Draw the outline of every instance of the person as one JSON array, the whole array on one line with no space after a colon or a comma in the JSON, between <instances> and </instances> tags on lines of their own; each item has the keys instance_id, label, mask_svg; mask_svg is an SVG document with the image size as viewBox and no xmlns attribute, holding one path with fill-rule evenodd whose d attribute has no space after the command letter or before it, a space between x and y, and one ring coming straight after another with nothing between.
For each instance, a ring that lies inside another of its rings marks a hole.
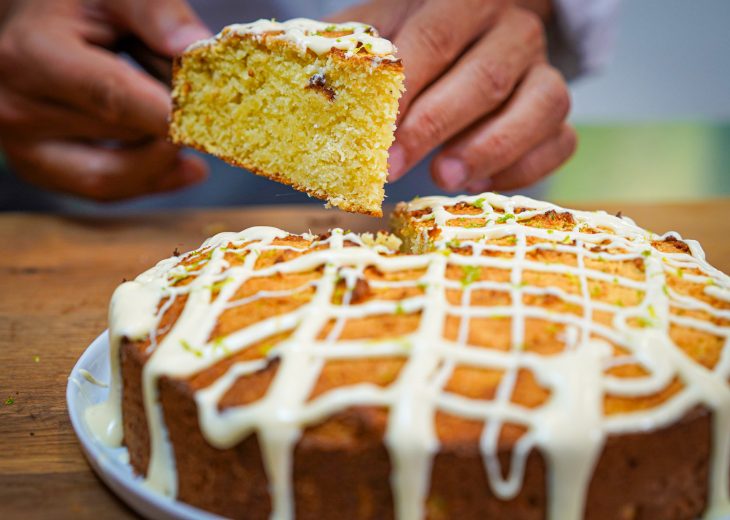
<instances>
[{"instance_id":1,"label":"person","mask_svg":"<svg viewBox=\"0 0 730 520\"><path fill-rule=\"evenodd\" d=\"M605 54L615 0L373 0L354 5L350 2L236 2L220 0L92 0L0 0L0 145L13 172L35 186L96 201L116 201L180 189L205 180L208 169L205 159L172 146L166 139L167 118L170 108L169 88L138 65L154 71L193 42L211 35L198 13L223 25L236 21L264 17L321 16L334 4L343 9L327 18L334 21L356 20L371 24L396 44L406 70L406 91L401 101L395 141L390 151L389 181L397 181L427 156L433 181L444 191L510 190L533 184L563 163L576 149L576 133L567 122L571 97L561 67L568 78L599 66ZM137 58L137 64L120 56L121 51Z\"/></svg>"}]
</instances>

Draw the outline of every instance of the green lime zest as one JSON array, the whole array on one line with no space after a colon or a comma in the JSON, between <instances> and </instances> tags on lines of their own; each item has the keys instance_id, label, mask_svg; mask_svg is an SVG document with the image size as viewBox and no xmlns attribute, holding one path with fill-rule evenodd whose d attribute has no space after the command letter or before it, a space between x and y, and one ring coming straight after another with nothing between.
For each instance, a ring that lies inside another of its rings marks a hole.
<instances>
[{"instance_id":1,"label":"green lime zest","mask_svg":"<svg viewBox=\"0 0 730 520\"><path fill-rule=\"evenodd\" d=\"M653 306L654 305L649 304L647 308L649 315L652 319L657 319L657 314Z\"/></svg>"},{"instance_id":2,"label":"green lime zest","mask_svg":"<svg viewBox=\"0 0 730 520\"><path fill-rule=\"evenodd\" d=\"M203 354L202 350L192 347L189 342L181 338L180 343L184 350L196 356L197 357L201 357L204 355Z\"/></svg>"},{"instance_id":3,"label":"green lime zest","mask_svg":"<svg viewBox=\"0 0 730 520\"><path fill-rule=\"evenodd\" d=\"M515 215L511 213L508 213L496 219L496 223L501 224L503 224L507 222L507 221L511 219L515 219Z\"/></svg>"},{"instance_id":4,"label":"green lime zest","mask_svg":"<svg viewBox=\"0 0 730 520\"><path fill-rule=\"evenodd\" d=\"M260 346L259 347L259 351L265 358L276 346L276 344L272 343L267 343Z\"/></svg>"},{"instance_id":5,"label":"green lime zest","mask_svg":"<svg viewBox=\"0 0 730 520\"><path fill-rule=\"evenodd\" d=\"M653 321L643 316L640 316L636 318L640 327L645 328L647 328L653 326Z\"/></svg>"},{"instance_id":6,"label":"green lime zest","mask_svg":"<svg viewBox=\"0 0 730 520\"><path fill-rule=\"evenodd\" d=\"M205 288L210 290L212 292L217 292L221 290L221 288L230 283L233 281L233 277L227 277L227 278L217 281L210 285L205 287Z\"/></svg>"},{"instance_id":7,"label":"green lime zest","mask_svg":"<svg viewBox=\"0 0 730 520\"><path fill-rule=\"evenodd\" d=\"M465 265L461 266L462 271L462 275L461 282L462 287L466 287L477 281L481 278L481 268L477 266Z\"/></svg>"},{"instance_id":8,"label":"green lime zest","mask_svg":"<svg viewBox=\"0 0 730 520\"><path fill-rule=\"evenodd\" d=\"M192 275L185 273L181 274L175 275L171 277L170 281L173 285L178 283L181 281L186 279L190 277Z\"/></svg>"},{"instance_id":9,"label":"green lime zest","mask_svg":"<svg viewBox=\"0 0 730 520\"><path fill-rule=\"evenodd\" d=\"M219 336L214 339L212 343L214 350L222 350L225 355L230 355L231 353L230 349L227 346L224 341L226 337L222 336Z\"/></svg>"}]
</instances>

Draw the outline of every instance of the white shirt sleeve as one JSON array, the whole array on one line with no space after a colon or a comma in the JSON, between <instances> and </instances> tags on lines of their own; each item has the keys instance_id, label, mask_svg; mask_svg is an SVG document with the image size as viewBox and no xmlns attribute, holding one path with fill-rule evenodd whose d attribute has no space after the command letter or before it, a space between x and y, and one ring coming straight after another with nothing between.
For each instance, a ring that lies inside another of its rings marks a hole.
<instances>
[{"instance_id":1,"label":"white shirt sleeve","mask_svg":"<svg viewBox=\"0 0 730 520\"><path fill-rule=\"evenodd\" d=\"M620 0L553 0L554 18L548 29L548 41L551 62L569 79L594 72L602 68L610 58L615 36Z\"/></svg>"}]
</instances>

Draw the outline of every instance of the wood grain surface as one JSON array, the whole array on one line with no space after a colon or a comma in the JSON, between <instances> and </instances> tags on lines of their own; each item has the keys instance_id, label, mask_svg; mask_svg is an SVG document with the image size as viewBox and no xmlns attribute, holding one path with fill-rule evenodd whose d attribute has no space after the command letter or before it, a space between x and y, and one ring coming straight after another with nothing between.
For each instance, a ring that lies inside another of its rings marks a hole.
<instances>
[{"instance_id":1,"label":"wood grain surface","mask_svg":"<svg viewBox=\"0 0 730 520\"><path fill-rule=\"evenodd\" d=\"M222 230L237 230L256 225L274 225L294 232L319 231L338 226L358 231L388 228L385 221L309 206L277 207L162 213L132 217L86 218L39 214L0 214L0 440L0 518L129 518L135 515L96 478L84 459L69 421L65 401L66 378L84 349L106 326L107 304L114 288L125 278L132 278L164 257L170 256L175 248L182 252L197 247L205 238ZM590 209L621 211L652 231L663 232L672 229L702 242L710 262L726 272L730 271L730 198L689 204L636 205L604 204Z\"/></svg>"}]
</instances>

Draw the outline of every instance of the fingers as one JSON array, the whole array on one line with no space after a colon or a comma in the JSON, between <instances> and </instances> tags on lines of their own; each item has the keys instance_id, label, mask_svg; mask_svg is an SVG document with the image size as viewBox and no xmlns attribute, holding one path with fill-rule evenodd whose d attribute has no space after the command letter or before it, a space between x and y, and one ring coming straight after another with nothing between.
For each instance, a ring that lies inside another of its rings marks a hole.
<instances>
[{"instance_id":1,"label":"fingers","mask_svg":"<svg viewBox=\"0 0 730 520\"><path fill-rule=\"evenodd\" d=\"M162 137L166 135L170 102L168 88L105 49L88 44L80 35L89 24L76 11L86 12L75 2L65 0L48 6L53 11L43 12L43 6L49 2L30 2L11 19L0 35L0 74L6 86L23 95L41 100L48 100L77 109L112 126L120 126L138 130L147 134ZM123 2L105 2L102 8L113 11L98 14L117 18L117 22L144 40L149 47L168 56L179 52L193 40L211 35L184 0L127 0ZM45 22L42 38L36 28L36 19L43 15ZM27 63L33 63L33 73L27 73Z\"/></svg>"},{"instance_id":2,"label":"fingers","mask_svg":"<svg viewBox=\"0 0 730 520\"><path fill-rule=\"evenodd\" d=\"M544 58L545 44L542 25L536 16L524 10L512 9L504 14L492 30L469 50L446 75L442 77L415 100L396 132L396 148L403 147L402 152L406 158L400 171L390 170L390 180L395 180L430 151L478 119L499 107L509 96L530 65Z\"/></svg>"},{"instance_id":3,"label":"fingers","mask_svg":"<svg viewBox=\"0 0 730 520\"><path fill-rule=\"evenodd\" d=\"M530 185L538 181L555 170L574 153L577 143L577 137L574 130L569 125L563 125L557 135L551 137L520 158L515 164L487 179L480 179L467 186L467 191L475 192L512 190Z\"/></svg>"},{"instance_id":4,"label":"fingers","mask_svg":"<svg viewBox=\"0 0 730 520\"><path fill-rule=\"evenodd\" d=\"M492 190L510 190L530 185L556 169L574 153L577 145L577 136L571 127L564 125L558 135L541 144L525 155L516 163L492 178Z\"/></svg>"},{"instance_id":5,"label":"fingers","mask_svg":"<svg viewBox=\"0 0 730 520\"><path fill-rule=\"evenodd\" d=\"M369 24L376 28L379 34L385 38L392 39L405 18L418 7L415 2L394 2L391 0L374 0L369 2L364 2L340 11L326 18L329 21L336 23L342 23L355 21Z\"/></svg>"},{"instance_id":6,"label":"fingers","mask_svg":"<svg viewBox=\"0 0 730 520\"><path fill-rule=\"evenodd\" d=\"M422 7L405 19L393 42L398 49L398 57L403 60L406 76L405 84L406 90L400 101L401 115L406 114L410 104L428 84L440 76L471 42L496 22L506 2L501 1L465 0L435 0L424 3Z\"/></svg>"},{"instance_id":7,"label":"fingers","mask_svg":"<svg viewBox=\"0 0 730 520\"><path fill-rule=\"evenodd\" d=\"M211 33L205 26L185 0L129 0L123 1L108 2L109 8L119 18L123 25L128 28L152 49L167 56L173 56L182 52L187 46L196 41L210 37Z\"/></svg>"},{"instance_id":8,"label":"fingers","mask_svg":"<svg viewBox=\"0 0 730 520\"><path fill-rule=\"evenodd\" d=\"M110 148L68 141L38 141L24 142L7 140L2 143L7 156L17 173L31 182L46 188L100 201L115 201L146 194L172 190L198 182L205 178L207 170L204 161L194 156L182 156L175 147L161 140L156 140L133 147L119 148Z\"/></svg>"},{"instance_id":9,"label":"fingers","mask_svg":"<svg viewBox=\"0 0 730 520\"><path fill-rule=\"evenodd\" d=\"M63 138L97 140L115 140L128 142L141 140L146 136L139 131L118 126L111 126L100 120L62 105L53 104L49 102L30 99L0 87L0 138L42 140Z\"/></svg>"},{"instance_id":10,"label":"fingers","mask_svg":"<svg viewBox=\"0 0 730 520\"><path fill-rule=\"evenodd\" d=\"M570 99L564 80L556 70L545 64L537 64L532 68L509 101L502 107L498 113L455 138L443 149L432 165L432 174L436 182L446 190L459 190L470 184L484 180L516 163L522 156L549 137L557 133L569 111Z\"/></svg>"},{"instance_id":11,"label":"fingers","mask_svg":"<svg viewBox=\"0 0 730 520\"><path fill-rule=\"evenodd\" d=\"M537 14L502 1L438 0L391 3L384 0L374 0L339 13L332 20L365 19L394 40L406 70L406 93L400 102L400 119L395 142L389 153L389 180L395 180L434 148L444 143L445 147L432 164L432 174L439 185L448 190L487 188L491 184L502 190L532 182L555 168L571 154L575 146L575 133L564 124L570 104L567 88L560 74L546 64L546 47L543 23Z\"/></svg>"},{"instance_id":12,"label":"fingers","mask_svg":"<svg viewBox=\"0 0 730 520\"><path fill-rule=\"evenodd\" d=\"M201 158L182 156L178 149L165 141L170 100L167 88L98 44L118 38L120 27L138 36L155 52L170 55L177 53L194 40L210 35L183 0L127 0L123 2L81 3L77 0L26 0L7 18L0 34L0 135L6 158L19 175L40 186L100 201L112 201L181 187L204 179L207 170ZM36 30L41 19L43 31Z\"/></svg>"},{"instance_id":13,"label":"fingers","mask_svg":"<svg viewBox=\"0 0 730 520\"><path fill-rule=\"evenodd\" d=\"M9 50L0 46L0 74L7 73L15 67L15 73L7 75L8 85L18 92L38 98L52 100L75 107L112 125L122 125L162 137L167 132L167 117L170 107L169 93L163 85L106 50L86 45L67 36L56 38L27 38ZM34 62L33 74L18 74L18 70L23 70L22 62Z\"/></svg>"}]
</instances>

